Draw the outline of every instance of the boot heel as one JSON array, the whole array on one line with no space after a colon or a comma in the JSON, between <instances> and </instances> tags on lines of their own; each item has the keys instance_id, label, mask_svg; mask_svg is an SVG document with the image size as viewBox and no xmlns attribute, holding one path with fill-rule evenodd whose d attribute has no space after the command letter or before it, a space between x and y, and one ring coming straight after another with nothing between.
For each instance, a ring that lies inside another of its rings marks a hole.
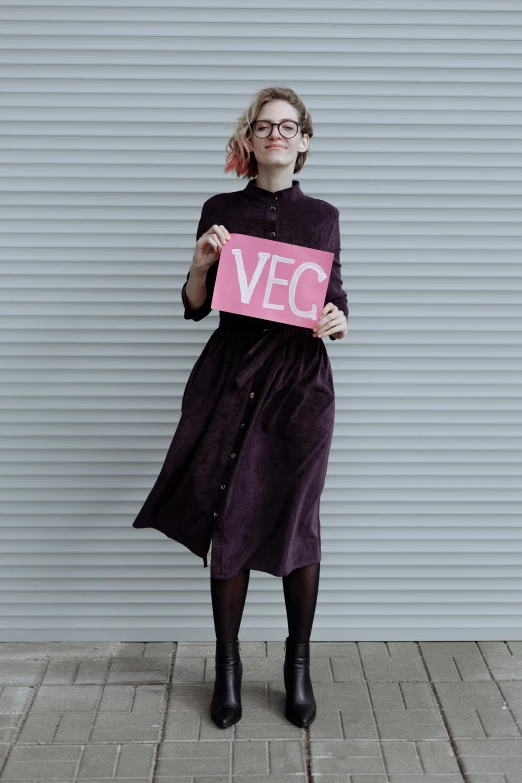
<instances>
[{"instance_id":1,"label":"boot heel","mask_svg":"<svg viewBox=\"0 0 522 783\"><path fill-rule=\"evenodd\" d=\"M285 643L285 658L283 669L286 694L285 713L287 720L300 727L308 727L316 717L316 704L310 674L310 643L295 643L287 636Z\"/></svg>"},{"instance_id":2,"label":"boot heel","mask_svg":"<svg viewBox=\"0 0 522 783\"><path fill-rule=\"evenodd\" d=\"M241 691L243 668L239 653L240 646L238 638L235 642L224 644L216 641L215 666L215 679L213 695L210 710L212 720L220 728L226 728L238 722L242 716Z\"/></svg>"}]
</instances>

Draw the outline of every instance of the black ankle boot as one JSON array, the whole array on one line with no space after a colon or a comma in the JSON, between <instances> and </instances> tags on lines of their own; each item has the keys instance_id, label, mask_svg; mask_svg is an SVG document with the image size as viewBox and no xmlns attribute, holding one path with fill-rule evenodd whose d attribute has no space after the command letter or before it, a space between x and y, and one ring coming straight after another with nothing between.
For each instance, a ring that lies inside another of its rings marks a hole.
<instances>
[{"instance_id":1,"label":"black ankle boot","mask_svg":"<svg viewBox=\"0 0 522 783\"><path fill-rule=\"evenodd\" d=\"M241 693L241 687L243 668L239 653L239 639L229 644L216 642L215 665L216 672L213 696L211 704L211 717L218 727L226 728L238 722L242 716Z\"/></svg>"},{"instance_id":2,"label":"black ankle boot","mask_svg":"<svg viewBox=\"0 0 522 783\"><path fill-rule=\"evenodd\" d=\"M316 703L310 677L310 643L295 643L287 636L285 643L285 659L283 668L286 693L285 716L288 720L298 726L303 727L310 725L316 716Z\"/></svg>"}]
</instances>

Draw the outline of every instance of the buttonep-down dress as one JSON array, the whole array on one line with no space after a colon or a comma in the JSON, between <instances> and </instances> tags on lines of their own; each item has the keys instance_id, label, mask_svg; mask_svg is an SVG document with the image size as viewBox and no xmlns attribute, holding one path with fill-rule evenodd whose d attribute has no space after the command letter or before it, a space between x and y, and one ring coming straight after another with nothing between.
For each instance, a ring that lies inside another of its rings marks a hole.
<instances>
[{"instance_id":1,"label":"buttonep-down dress","mask_svg":"<svg viewBox=\"0 0 522 783\"><path fill-rule=\"evenodd\" d=\"M229 579L242 568L255 569L280 577L321 560L320 499L324 486L334 423L335 399L332 371L324 338L312 337L312 328L282 324L273 321L220 311L218 327L213 331L191 371L182 396L180 419L158 477L132 525L136 528L154 528L201 557L206 568L211 548L211 578ZM348 303L341 276L339 210L326 201L303 194L298 180L274 193L259 187L254 179L242 190L214 195L204 203L197 231L197 240L215 224L222 224L231 233L241 233L335 253L325 303L332 302L348 316ZM203 305L195 310L189 306L185 283L181 292L185 319L199 321L209 314L219 260L206 273L207 296Z\"/></svg>"}]
</instances>

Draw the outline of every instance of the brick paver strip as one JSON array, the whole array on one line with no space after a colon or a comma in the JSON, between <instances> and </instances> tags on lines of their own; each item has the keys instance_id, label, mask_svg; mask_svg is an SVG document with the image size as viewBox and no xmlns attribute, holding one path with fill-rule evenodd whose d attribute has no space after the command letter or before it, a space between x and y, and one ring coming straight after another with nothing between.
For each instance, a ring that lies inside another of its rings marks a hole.
<instances>
[{"instance_id":1,"label":"brick paver strip","mask_svg":"<svg viewBox=\"0 0 522 783\"><path fill-rule=\"evenodd\" d=\"M313 783L324 779L325 783L522 783L522 642L311 642L311 671L318 708L316 720L306 731L291 724L284 717L284 686L282 672L284 642L241 642L244 665L242 721L223 731L210 720L209 709L214 677L214 643L0 643L0 783L160 783Z\"/></svg>"}]
</instances>

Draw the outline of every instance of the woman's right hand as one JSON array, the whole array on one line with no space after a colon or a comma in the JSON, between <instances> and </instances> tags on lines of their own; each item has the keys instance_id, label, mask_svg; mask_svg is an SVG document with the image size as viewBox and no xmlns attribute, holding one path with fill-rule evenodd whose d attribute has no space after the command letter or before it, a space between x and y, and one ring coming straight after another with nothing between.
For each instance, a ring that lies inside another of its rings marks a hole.
<instances>
[{"instance_id":1,"label":"woman's right hand","mask_svg":"<svg viewBox=\"0 0 522 783\"><path fill-rule=\"evenodd\" d=\"M222 225L215 224L197 240L193 257L192 266L199 272L206 273L211 266L218 260L222 248L230 238L228 230Z\"/></svg>"}]
</instances>

